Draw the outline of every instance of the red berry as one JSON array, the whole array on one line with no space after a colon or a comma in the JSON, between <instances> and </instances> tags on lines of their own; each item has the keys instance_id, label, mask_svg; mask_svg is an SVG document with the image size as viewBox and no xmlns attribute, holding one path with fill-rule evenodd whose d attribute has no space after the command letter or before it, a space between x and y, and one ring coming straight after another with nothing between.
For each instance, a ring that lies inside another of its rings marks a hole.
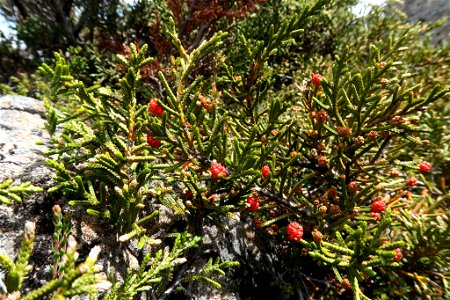
<instances>
[{"instance_id":1,"label":"red berry","mask_svg":"<svg viewBox=\"0 0 450 300\"><path fill-rule=\"evenodd\" d=\"M323 205L319 207L319 211L321 214L325 214L327 211L328 210L326 206Z\"/></svg>"},{"instance_id":2,"label":"red berry","mask_svg":"<svg viewBox=\"0 0 450 300\"><path fill-rule=\"evenodd\" d=\"M356 194L358 190L359 186L357 182L353 181L348 184L348 191L353 194Z\"/></svg>"},{"instance_id":3,"label":"red berry","mask_svg":"<svg viewBox=\"0 0 450 300\"><path fill-rule=\"evenodd\" d=\"M160 146L161 142L160 140L155 139L155 136L150 134L148 135L147 136L147 142L150 147L154 148L158 148Z\"/></svg>"},{"instance_id":4,"label":"red berry","mask_svg":"<svg viewBox=\"0 0 450 300\"><path fill-rule=\"evenodd\" d=\"M158 99L154 98L150 100L149 105L149 111L151 115L156 116L160 116L164 113L164 109L158 104Z\"/></svg>"},{"instance_id":5,"label":"red berry","mask_svg":"<svg viewBox=\"0 0 450 300\"><path fill-rule=\"evenodd\" d=\"M425 173L431 172L430 171L432 167L432 164L430 162L426 161L421 161L419 164L419 171Z\"/></svg>"},{"instance_id":6,"label":"red berry","mask_svg":"<svg viewBox=\"0 0 450 300\"><path fill-rule=\"evenodd\" d=\"M225 178L227 174L227 169L221 164L215 161L214 161L211 166L210 168L211 174L212 179L220 179L220 177L221 177Z\"/></svg>"},{"instance_id":7,"label":"red berry","mask_svg":"<svg viewBox=\"0 0 450 300\"><path fill-rule=\"evenodd\" d=\"M417 178L413 177L410 177L410 178L406 180L407 185L411 187L412 187L416 186L418 182Z\"/></svg>"},{"instance_id":8,"label":"red berry","mask_svg":"<svg viewBox=\"0 0 450 300\"><path fill-rule=\"evenodd\" d=\"M368 140L370 141L375 140L378 136L378 132L376 131L370 131L367 135Z\"/></svg>"},{"instance_id":9,"label":"red berry","mask_svg":"<svg viewBox=\"0 0 450 300\"><path fill-rule=\"evenodd\" d=\"M335 199L337 196L337 191L336 189L332 187L333 188L329 188L327 192L328 198L333 199Z\"/></svg>"},{"instance_id":10,"label":"red berry","mask_svg":"<svg viewBox=\"0 0 450 300\"><path fill-rule=\"evenodd\" d=\"M371 208L372 212L376 213L380 213L385 211L386 205L384 201L382 200L377 200L373 202L372 201Z\"/></svg>"},{"instance_id":11,"label":"red berry","mask_svg":"<svg viewBox=\"0 0 450 300\"><path fill-rule=\"evenodd\" d=\"M270 167L266 165L264 165L261 170L262 176L265 178L269 175L270 171Z\"/></svg>"},{"instance_id":12,"label":"red berry","mask_svg":"<svg viewBox=\"0 0 450 300\"><path fill-rule=\"evenodd\" d=\"M263 223L262 221L256 218L253 220L253 225L257 228L261 228L261 227Z\"/></svg>"},{"instance_id":13,"label":"red berry","mask_svg":"<svg viewBox=\"0 0 450 300\"><path fill-rule=\"evenodd\" d=\"M371 212L370 214L370 218L371 217L377 221L381 220L381 216L380 213L375 212Z\"/></svg>"},{"instance_id":14,"label":"red berry","mask_svg":"<svg viewBox=\"0 0 450 300\"><path fill-rule=\"evenodd\" d=\"M343 278L342 285L345 289L350 290L352 289L352 287L348 278L345 278L344 280Z\"/></svg>"},{"instance_id":15,"label":"red berry","mask_svg":"<svg viewBox=\"0 0 450 300\"><path fill-rule=\"evenodd\" d=\"M299 242L301 239L303 235L303 228L299 223L295 222L292 222L287 226L286 231L287 235L288 233L288 238L293 241Z\"/></svg>"},{"instance_id":16,"label":"red berry","mask_svg":"<svg viewBox=\"0 0 450 300\"><path fill-rule=\"evenodd\" d=\"M318 157L317 162L318 160L318 165L321 167L326 167L328 163L328 161L327 157L323 156L319 156L321 157Z\"/></svg>"},{"instance_id":17,"label":"red berry","mask_svg":"<svg viewBox=\"0 0 450 300\"><path fill-rule=\"evenodd\" d=\"M319 86L321 85L321 81L322 77L320 73L314 73L316 74L311 74L311 78L313 83L315 86Z\"/></svg>"},{"instance_id":18,"label":"red berry","mask_svg":"<svg viewBox=\"0 0 450 300\"><path fill-rule=\"evenodd\" d=\"M319 231L318 230L314 230L312 233L313 238L316 243L320 243L321 242L323 238L323 234Z\"/></svg>"},{"instance_id":19,"label":"red berry","mask_svg":"<svg viewBox=\"0 0 450 300\"><path fill-rule=\"evenodd\" d=\"M339 136L346 137L350 136L352 133L352 129L349 127L344 127L338 126L337 129Z\"/></svg>"},{"instance_id":20,"label":"red berry","mask_svg":"<svg viewBox=\"0 0 450 300\"><path fill-rule=\"evenodd\" d=\"M207 204L214 204L216 201L217 197L216 195L212 195L208 197L209 203Z\"/></svg>"},{"instance_id":21,"label":"red berry","mask_svg":"<svg viewBox=\"0 0 450 300\"><path fill-rule=\"evenodd\" d=\"M394 258L393 256L392 262L397 262L401 260L403 256L400 248L397 248L393 250L396 252L396 256Z\"/></svg>"},{"instance_id":22,"label":"red berry","mask_svg":"<svg viewBox=\"0 0 450 300\"><path fill-rule=\"evenodd\" d=\"M392 125L397 126L397 127L403 124L404 122L405 124L405 119L403 117L399 116L396 116L392 117L390 121Z\"/></svg>"},{"instance_id":23,"label":"red berry","mask_svg":"<svg viewBox=\"0 0 450 300\"><path fill-rule=\"evenodd\" d=\"M326 122L327 121L328 113L324 110L322 109L316 113L316 118L318 122L318 123L322 124Z\"/></svg>"},{"instance_id":24,"label":"red berry","mask_svg":"<svg viewBox=\"0 0 450 300\"><path fill-rule=\"evenodd\" d=\"M335 214L339 213L341 210L340 206L336 204L334 204L330 206L330 213Z\"/></svg>"},{"instance_id":25,"label":"red berry","mask_svg":"<svg viewBox=\"0 0 450 300\"><path fill-rule=\"evenodd\" d=\"M246 201L248 206L248 208L247 209L252 212L257 211L260 205L259 200L257 197L253 196L249 196Z\"/></svg>"}]
</instances>

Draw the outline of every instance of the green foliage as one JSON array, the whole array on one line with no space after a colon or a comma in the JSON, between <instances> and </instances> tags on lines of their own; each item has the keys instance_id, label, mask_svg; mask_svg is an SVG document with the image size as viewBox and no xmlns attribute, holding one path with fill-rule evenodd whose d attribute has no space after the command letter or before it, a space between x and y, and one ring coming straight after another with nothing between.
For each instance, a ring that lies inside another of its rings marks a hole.
<instances>
[{"instance_id":1,"label":"green foliage","mask_svg":"<svg viewBox=\"0 0 450 300\"><path fill-rule=\"evenodd\" d=\"M408 255L404 258L409 267L403 269L400 274L402 276L397 280L398 290L403 290L400 296L404 299L410 298L414 295L419 295L425 299L435 299L440 298L444 299L450 295L450 285L449 287L450 274L448 267L450 263L450 243L448 237L450 232L449 221L448 223L449 215L446 205L450 195L447 191L447 194L439 196L435 199L427 195L417 197L418 203L422 204L420 216L415 214L409 214L406 209L401 209L398 218L401 225L404 229L401 233L402 238L404 238L408 251ZM408 288L405 283L409 280L413 280L414 284Z\"/></svg>"},{"instance_id":2,"label":"green foliage","mask_svg":"<svg viewBox=\"0 0 450 300\"><path fill-rule=\"evenodd\" d=\"M51 267L52 275L52 279L61 278L64 273L64 269L62 265L62 259L67 250L69 238L71 234L71 227L70 220L62 215L61 209L57 204L53 208L53 217L52 221L55 228L55 230L52 237L53 241L52 247L53 253L53 264Z\"/></svg>"},{"instance_id":3,"label":"green foliage","mask_svg":"<svg viewBox=\"0 0 450 300\"><path fill-rule=\"evenodd\" d=\"M183 234L176 234L173 236L175 239L172 249L166 247L157 251L153 256L149 253L144 257L138 270L136 271L129 271L123 283L119 282L115 284L112 290L104 299L132 299L137 293L150 291L153 296L162 299L162 292L171 293L167 289L168 284L171 282L175 268L187 262L186 258L182 257L189 248L197 247L201 241L201 237L193 237L185 233ZM178 284L180 279L176 279L174 286Z\"/></svg>"},{"instance_id":4,"label":"green foliage","mask_svg":"<svg viewBox=\"0 0 450 300\"><path fill-rule=\"evenodd\" d=\"M100 291L106 290L110 288L110 283L106 281L105 275L97 274L99 272L95 267L95 262L100 251L99 247L94 247L84 262L76 265L76 261L78 257L78 253L76 251L76 240L71 236L68 242L68 248L65 254L65 261L60 263L60 268L64 268L64 274L59 278L53 279L41 287L34 290L21 298L25 300L42 299L46 296L50 295L55 292L54 299L65 299L72 296L89 294L90 296L94 295Z\"/></svg>"},{"instance_id":5,"label":"green foliage","mask_svg":"<svg viewBox=\"0 0 450 300\"><path fill-rule=\"evenodd\" d=\"M81 105L69 115L63 113L59 116L54 110L50 109L48 127L52 133L58 124L64 124L62 132L52 139L63 142L49 151L50 154L64 155L63 163L49 159L48 164L57 169L58 178L64 182L50 190L63 189L65 193L76 193L83 198L71 200L72 204L84 204L89 208L88 213L112 219L112 223L117 225L120 232L124 233L130 230L143 206L142 202L148 193L148 185L144 181L152 171L147 164L154 159L146 148L144 134L147 109L143 104L137 107L135 91L136 81L140 78L138 69L152 60L141 60L145 49L139 53L133 48L133 52L127 75L120 82L121 88L120 93L96 86L86 89L83 84L75 81L68 73L68 67L61 56L57 56L58 63L54 71L44 64L42 72L53 78L50 85L53 97L63 93L67 94L72 93L79 101ZM77 166L72 175L64 166L69 165ZM66 83L64 87L58 86L62 82ZM94 97L94 91L98 98ZM88 120L90 127L86 124Z\"/></svg>"},{"instance_id":6,"label":"green foliage","mask_svg":"<svg viewBox=\"0 0 450 300\"><path fill-rule=\"evenodd\" d=\"M31 266L27 265L34 246L35 232L35 224L32 222L27 222L25 225L23 238L21 244L17 258L14 260L4 254L0 254L0 264L7 272L6 279L4 284L2 284L2 294L13 293L20 290L24 278L30 270Z\"/></svg>"},{"instance_id":7,"label":"green foliage","mask_svg":"<svg viewBox=\"0 0 450 300\"><path fill-rule=\"evenodd\" d=\"M77 75L77 79L82 81L87 85L91 85L96 83L111 84L119 81L121 73L117 71L117 63L116 54L110 50L111 51L101 51L92 44L88 42L86 45L80 46L73 46L68 48L64 55L72 73Z\"/></svg>"},{"instance_id":8,"label":"green foliage","mask_svg":"<svg viewBox=\"0 0 450 300\"><path fill-rule=\"evenodd\" d=\"M49 93L44 102L47 109L47 129L52 136L47 164L55 170L57 183L49 192L62 191L70 205L83 206L87 213L106 220L115 227L121 243L137 240L137 249L156 248L146 253L139 269L129 271L124 282L116 284L107 299L130 299L147 291L155 298L164 299L176 290L188 292L185 285L197 279L221 287L210 275L225 275L224 270L238 263L211 259L201 267L197 267L200 241L205 225L217 224L223 230L222 217L233 215L254 220L258 237L264 240L264 254L273 263L261 269L276 270L271 273L287 295L303 297L334 297L352 292L354 299L433 298L448 297L448 235L449 129L448 45L432 46L424 36L433 27L407 24L406 18L392 7L374 9L372 14L359 18L351 13L350 0L339 6L327 0L314 2L270 1L253 15L246 6L239 20L234 13L239 1L232 1L226 14L216 6L189 7L188 2L160 1L138 1L125 20L132 28L130 38L150 44L137 43L127 46L118 38L107 44L119 54L113 59L110 52L102 53L97 46L73 47L55 57L54 66L43 64L39 71L49 80ZM65 276L58 267L67 251L67 239L70 229L62 218L54 216L59 240L54 247L54 274ZM171 210L165 237L161 239L157 222L162 219L165 207ZM324 275L327 284L306 286L299 275L305 266L312 269L307 281L318 283ZM286 229L291 222L300 223L302 236L293 239ZM181 220L188 224L175 235L174 223ZM240 266L254 270L252 262L242 260ZM419 167L422 162L431 162L430 170ZM270 168L268 176L261 173L263 165ZM251 195L258 205L246 203Z\"/></svg>"},{"instance_id":9,"label":"green foliage","mask_svg":"<svg viewBox=\"0 0 450 300\"><path fill-rule=\"evenodd\" d=\"M37 73L29 75L26 73L20 73L16 76L11 76L9 79L11 84L0 84L0 89L3 94L19 95L26 96L32 96L36 98L40 98L46 96L48 89L47 83L41 75Z\"/></svg>"},{"instance_id":10,"label":"green foliage","mask_svg":"<svg viewBox=\"0 0 450 300\"><path fill-rule=\"evenodd\" d=\"M228 36L220 31L191 51L186 50L172 20L166 29L166 36L180 53L164 72L158 72L161 99L153 99L164 112L161 116L136 101L140 70L153 60L145 57L145 46L138 51L132 44L129 59L122 55L117 56L128 69L117 90L96 86L85 88L83 83L74 80L64 59L58 55L55 70L45 65L40 70L49 77L53 102L60 95L74 95L80 105L75 111L59 115L50 107L48 122L52 134L59 123L63 125L61 133L54 136L54 148L48 153L60 155L57 160L49 160L48 164L56 169L60 184L51 190L62 189L68 196L77 195L82 197L68 203L88 206L87 213L110 219L122 235L122 242L138 235L143 246L146 230L138 219L152 214L145 207L156 200L191 221L188 230L201 235L203 222L215 220L216 214L238 209L249 194L260 195L263 206L253 215L263 221L263 227L285 226L287 222L300 220L305 227L320 230L327 238L320 243L303 241L313 258L331 266L340 280L339 268L343 269L352 284L356 297L365 297L359 287L364 281L364 275L376 277L380 269L389 270L399 265L391 262L396 253L391 246L382 246L390 229L394 226L387 212L378 216L370 214L370 203L376 199L389 200L389 195L403 188L404 180L390 181L389 174L395 168L410 172L418 168L419 157L408 158L399 150L423 144L415 135L424 129L418 126L414 116L426 106L447 98L449 90L434 86L426 91L413 84L399 60L407 39L406 31L397 32L357 53L336 43L339 55L324 60L323 76L320 81L297 79L298 83L294 89L286 92L274 88L277 67L271 61L281 49L302 35L307 19L321 12L329 1L319 1L313 5L303 7L300 13L271 28L262 40L240 38L241 64L247 67L234 69L224 50L213 58L217 65L217 75L199 75L192 71L222 45ZM216 179L208 169L218 163L227 171ZM260 167L269 164L273 174L266 180L261 179ZM161 142L161 146L146 145L145 136ZM188 192L193 198L188 205L179 200ZM399 241L392 244L399 249L403 242ZM342 230L348 232L345 238L338 233Z\"/></svg>"},{"instance_id":11,"label":"green foliage","mask_svg":"<svg viewBox=\"0 0 450 300\"><path fill-rule=\"evenodd\" d=\"M31 182L26 182L19 185L13 185L14 182L13 179L8 179L0 184L0 204L10 204L11 200L19 203L22 202L21 196L28 196L34 193L42 192L43 188L32 185Z\"/></svg>"},{"instance_id":12,"label":"green foliage","mask_svg":"<svg viewBox=\"0 0 450 300\"><path fill-rule=\"evenodd\" d=\"M53 245L58 247L62 246L66 249L63 253L60 248L54 253L55 263L53 267L54 275L52 279L42 286L29 292L25 295L21 295L22 282L33 267L28 263L34 247L35 231L35 225L32 221L25 224L24 234L17 258L14 261L5 254L0 254L0 266L6 270L6 278L4 283L0 281L0 296L4 296L9 298L30 300L37 299L65 299L72 296L89 294L94 295L101 291L109 289L111 285L106 279L104 275L101 275L95 266L100 249L98 246L93 248L84 262L77 265L76 264L79 255L77 251L77 243L73 236L69 235L68 230L60 227L67 227L67 225L63 225L63 219L59 205L53 208L54 214L54 219L57 226L53 239Z\"/></svg>"},{"instance_id":13,"label":"green foliage","mask_svg":"<svg viewBox=\"0 0 450 300\"><path fill-rule=\"evenodd\" d=\"M155 200L173 210L175 214L184 215L188 213L184 204L168 187L152 185L150 180L174 181L170 174L180 166L179 161L173 165L161 162L161 155L150 148L146 141L147 136L157 132L148 128L156 118L150 115L148 105L137 104L136 91L140 77L139 69L150 63L153 59L144 57L146 46L139 51L131 44L131 55L128 61L124 56L117 56L122 64L128 66L128 72L120 81L118 91L96 86L85 88L83 83L74 80L64 59L60 55L56 55L57 64L54 70L44 64L40 71L50 78L51 97L54 101L61 95L67 99L74 96L79 105L74 111L60 112L53 108L50 99L46 101L48 123L47 127L53 136L53 146L47 155L57 155L57 159L48 159L47 164L55 169L56 175L55 179L61 183L49 189L50 193L61 189L67 197L81 197L68 202L72 205L81 205L87 208L86 212L94 216L109 219L121 235L118 240L123 243L135 238L139 239L138 248L142 249L145 244L155 245L159 242L148 235L147 226L159 213L154 208ZM152 283L155 287L155 293L162 293L172 279L172 274L175 268L187 260L180 257L186 249L198 245L200 238L183 235L176 238L175 243L171 250L167 247L154 255L147 255L139 272L129 274L124 284L120 284L107 296L116 299L129 298L138 293L149 289ZM201 45L198 50L185 57L180 75L184 82L196 62L219 46L219 36ZM219 272L233 265L229 262L217 263L205 269L201 278L217 286L217 282L207 277L210 272ZM165 110L172 112L181 118L183 111L180 105L168 106L162 104ZM148 271L145 267L152 258L152 266ZM58 126L62 126L60 131L56 130Z\"/></svg>"},{"instance_id":14,"label":"green foliage","mask_svg":"<svg viewBox=\"0 0 450 300\"><path fill-rule=\"evenodd\" d=\"M0 31L0 56L2 59L0 67L0 89L1 93L10 90L7 88L11 88L8 83L10 77L16 75L18 69L24 68L24 65L29 65L29 60L22 60L21 54L13 38L9 37L5 37L4 33Z\"/></svg>"},{"instance_id":15,"label":"green foliage","mask_svg":"<svg viewBox=\"0 0 450 300\"><path fill-rule=\"evenodd\" d=\"M367 222L359 222L351 224L344 224L342 227L338 227L334 234L336 235L336 243L330 243L323 241L307 243L303 242L310 250L309 254L314 258L332 267L337 279L341 282L343 280L339 270L343 270L350 281L354 290L355 296L361 299L369 299L359 288L359 281L363 281L370 277L375 277L377 274L376 269L382 266L385 272L389 268L394 268L400 265L393 260L397 253L394 249L401 248L406 244L402 241L390 243L383 240L383 235L392 222L387 211L384 217L379 223L369 227ZM341 235L341 228L344 228ZM350 225L358 227L354 228Z\"/></svg>"},{"instance_id":16,"label":"green foliage","mask_svg":"<svg viewBox=\"0 0 450 300\"><path fill-rule=\"evenodd\" d=\"M76 261L78 257L78 253L76 251L76 240L71 236L68 242L68 248L65 254L65 260L60 263L60 268L64 269L63 275L50 281L41 287L32 291L20 299L28 300L37 299L42 299L46 296L50 295L54 292L54 299L65 299L72 296L89 294L90 296L94 295L100 291L106 290L110 288L110 283L106 281L105 275L97 274L99 272L95 267L95 262L100 251L99 247L94 247L84 262L76 265Z\"/></svg>"},{"instance_id":17,"label":"green foliage","mask_svg":"<svg viewBox=\"0 0 450 300\"><path fill-rule=\"evenodd\" d=\"M219 257L215 259L210 258L205 266L195 274L190 276L185 279L185 281L190 282L194 281L199 280L205 281L206 283L210 284L216 288L220 289L222 286L216 281L209 277L215 273L222 276L225 276L225 272L222 270L233 267L236 267L240 264L237 262L227 261L221 262Z\"/></svg>"}]
</instances>

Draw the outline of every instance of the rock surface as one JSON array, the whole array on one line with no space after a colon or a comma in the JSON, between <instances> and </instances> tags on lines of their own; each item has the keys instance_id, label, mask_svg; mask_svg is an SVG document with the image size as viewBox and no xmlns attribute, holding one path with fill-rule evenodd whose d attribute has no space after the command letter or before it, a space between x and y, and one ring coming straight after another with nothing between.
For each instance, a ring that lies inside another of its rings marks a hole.
<instances>
[{"instance_id":1,"label":"rock surface","mask_svg":"<svg viewBox=\"0 0 450 300\"><path fill-rule=\"evenodd\" d=\"M19 96L6 96L0 98L0 181L10 178L19 179L23 181L32 181L38 177L43 182L48 181L51 171L43 164L44 156L45 146L36 144L42 142L49 137L42 129L45 123L45 109L42 101L27 97Z\"/></svg>"},{"instance_id":2,"label":"rock surface","mask_svg":"<svg viewBox=\"0 0 450 300\"><path fill-rule=\"evenodd\" d=\"M45 187L51 184L52 171L44 165L44 156L45 146L36 144L43 141L48 137L42 129L45 123L44 115L45 111L42 101L27 97L19 96L6 96L0 98L0 182L10 179L14 179L14 184L30 181L35 185ZM50 211L44 202L45 192L25 199L23 204L15 203L11 205L2 205L0 212L0 250L10 256L15 254L20 242L23 228L25 221L30 220L37 222L38 229L40 223L48 221Z\"/></svg>"},{"instance_id":3,"label":"rock surface","mask_svg":"<svg viewBox=\"0 0 450 300\"><path fill-rule=\"evenodd\" d=\"M414 22L419 21L428 21L433 22L445 17L450 18L450 1L448 0L404 0L404 10L408 16L410 21ZM450 19L449 18L444 25L439 27L434 30L433 42L438 42L449 38L450 30Z\"/></svg>"}]
</instances>

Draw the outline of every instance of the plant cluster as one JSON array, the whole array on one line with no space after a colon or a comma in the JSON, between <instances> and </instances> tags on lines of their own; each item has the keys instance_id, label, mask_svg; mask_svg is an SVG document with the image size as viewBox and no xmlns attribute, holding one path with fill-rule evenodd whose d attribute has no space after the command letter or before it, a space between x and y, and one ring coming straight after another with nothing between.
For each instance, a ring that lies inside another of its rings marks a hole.
<instances>
[{"instance_id":1,"label":"plant cluster","mask_svg":"<svg viewBox=\"0 0 450 300\"><path fill-rule=\"evenodd\" d=\"M22 202L22 196L28 196L33 193L42 192L43 190L41 187L35 186L30 182L26 182L19 185L13 185L14 181L12 179L8 179L1 183L0 184L0 204L11 204L13 201L18 203Z\"/></svg>"},{"instance_id":2,"label":"plant cluster","mask_svg":"<svg viewBox=\"0 0 450 300\"><path fill-rule=\"evenodd\" d=\"M61 209L57 204L53 208L54 217L53 221L56 229L53 238L53 254L54 264L51 266L52 270L52 278L42 286L30 292L25 295L21 295L21 288L25 278L33 267L28 263L34 247L35 231L35 223L29 221L25 224L23 237L19 251L15 260L3 254L0 254L0 266L6 270L5 281L0 280L0 299L22 299L29 300L40 299L51 296L52 299L65 299L77 295L94 295L99 292L107 290L111 287L111 283L107 281L106 276L100 273L95 264L100 251L100 247L94 247L85 260L77 265L79 254L77 251L77 243L74 237L70 235L70 228L61 213Z\"/></svg>"},{"instance_id":3,"label":"plant cluster","mask_svg":"<svg viewBox=\"0 0 450 300\"><path fill-rule=\"evenodd\" d=\"M445 143L448 139L449 71L441 48L424 43L414 48L422 27L404 24L404 18L376 8L368 18L353 19L347 10L333 6L329 0L318 0L308 6L287 1L278 9L270 0L265 7L261 1L198 1L197 6L189 1L139 2L135 8L155 8L155 15L146 15L148 23L134 26L136 43L116 45L117 58L100 66L106 75L85 82L76 78L81 69L88 76L89 59L69 60L61 54L55 54L54 65L42 64L39 72L49 80L45 101L47 112L47 129L51 135L47 164L55 170L57 183L48 192L61 191L70 205L83 207L87 214L106 220L118 232L117 244L137 241L138 249L152 248L141 258L139 270L131 270L105 294L104 299L131 299L143 291L155 299L164 299L177 292L189 295L186 285L199 279L220 288L213 274L224 275L227 267L244 268L254 262L239 261L201 260L202 236L207 226L220 224L222 218L232 216L252 221L257 238L266 241L262 249L270 260L270 268L262 259L257 267L274 277L285 298L352 296L356 299L378 299L444 298L450 295L448 217L450 150ZM53 281L66 277L64 266L70 233L68 226L56 212ZM170 226L161 236L158 220L161 207L169 208L173 214L172 225L181 219L187 225L177 234ZM153 29L150 47L143 43L145 25ZM266 35L260 36L255 28L266 25ZM306 265L313 269L308 277L301 271ZM329 16L331 12L339 16L337 25ZM59 285L57 293L73 293ZM218 31L219 25L229 24L226 31ZM249 14L258 7L260 14ZM20 285L6 290L17 291ZM348 27L341 35L335 33Z\"/></svg>"}]
</instances>

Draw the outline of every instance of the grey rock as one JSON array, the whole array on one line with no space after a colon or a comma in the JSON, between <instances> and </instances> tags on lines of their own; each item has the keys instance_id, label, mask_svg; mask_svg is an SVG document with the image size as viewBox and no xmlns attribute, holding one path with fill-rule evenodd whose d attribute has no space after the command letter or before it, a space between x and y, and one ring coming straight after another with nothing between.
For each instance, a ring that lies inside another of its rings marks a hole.
<instances>
[{"instance_id":1,"label":"grey rock","mask_svg":"<svg viewBox=\"0 0 450 300\"><path fill-rule=\"evenodd\" d=\"M43 129L45 122L45 109L42 101L27 97L8 95L0 98L0 182L10 179L14 180L13 185L31 181L33 185L46 188L52 184L51 180L54 173L44 164L46 147L41 144L49 138ZM51 258L51 215L51 200L45 192L35 194L29 197L24 197L22 203L15 203L0 206L0 252L13 258L17 255L22 239L24 225L26 221L35 221L37 230L34 250L30 262L34 266L33 276L29 276L25 282L26 290L40 285L40 281L48 278L48 264Z\"/></svg>"},{"instance_id":2,"label":"grey rock","mask_svg":"<svg viewBox=\"0 0 450 300\"><path fill-rule=\"evenodd\" d=\"M445 24L435 29L433 34L434 34L432 41L436 43L443 40L448 40L450 32L450 0L404 0L404 8L403 8L409 19L412 22L422 21L433 22L443 18L449 18Z\"/></svg>"},{"instance_id":3,"label":"grey rock","mask_svg":"<svg viewBox=\"0 0 450 300\"><path fill-rule=\"evenodd\" d=\"M43 154L46 150L45 146L36 144L42 142L49 137L43 129L45 122L45 109L42 101L27 97L9 95L0 98L0 182L10 178L17 179L22 182L31 181L38 178L42 182L52 177L50 169L45 166L44 161L45 158Z\"/></svg>"},{"instance_id":4,"label":"grey rock","mask_svg":"<svg viewBox=\"0 0 450 300\"><path fill-rule=\"evenodd\" d=\"M44 156L45 146L36 144L49 138L41 128L45 125L45 109L42 101L27 97L8 95L0 98L0 183L11 178L16 184L30 181L35 185L44 187L51 181L52 171L44 165ZM0 251L11 256L15 254L21 240L24 225L27 220L39 221L38 219L44 216L36 205L44 202L44 193L24 199L22 205L15 203L8 206L2 205L0 212ZM26 204L28 206L26 210L24 208Z\"/></svg>"},{"instance_id":5,"label":"grey rock","mask_svg":"<svg viewBox=\"0 0 450 300\"><path fill-rule=\"evenodd\" d=\"M221 217L221 229L214 225L203 226L204 234L203 241L204 245L210 248L215 252L219 254L222 261L228 260L231 261L236 261L242 259L246 259L251 256L254 259L259 260L261 254L252 224L249 220L241 220L240 215L236 214L233 218Z\"/></svg>"}]
</instances>

